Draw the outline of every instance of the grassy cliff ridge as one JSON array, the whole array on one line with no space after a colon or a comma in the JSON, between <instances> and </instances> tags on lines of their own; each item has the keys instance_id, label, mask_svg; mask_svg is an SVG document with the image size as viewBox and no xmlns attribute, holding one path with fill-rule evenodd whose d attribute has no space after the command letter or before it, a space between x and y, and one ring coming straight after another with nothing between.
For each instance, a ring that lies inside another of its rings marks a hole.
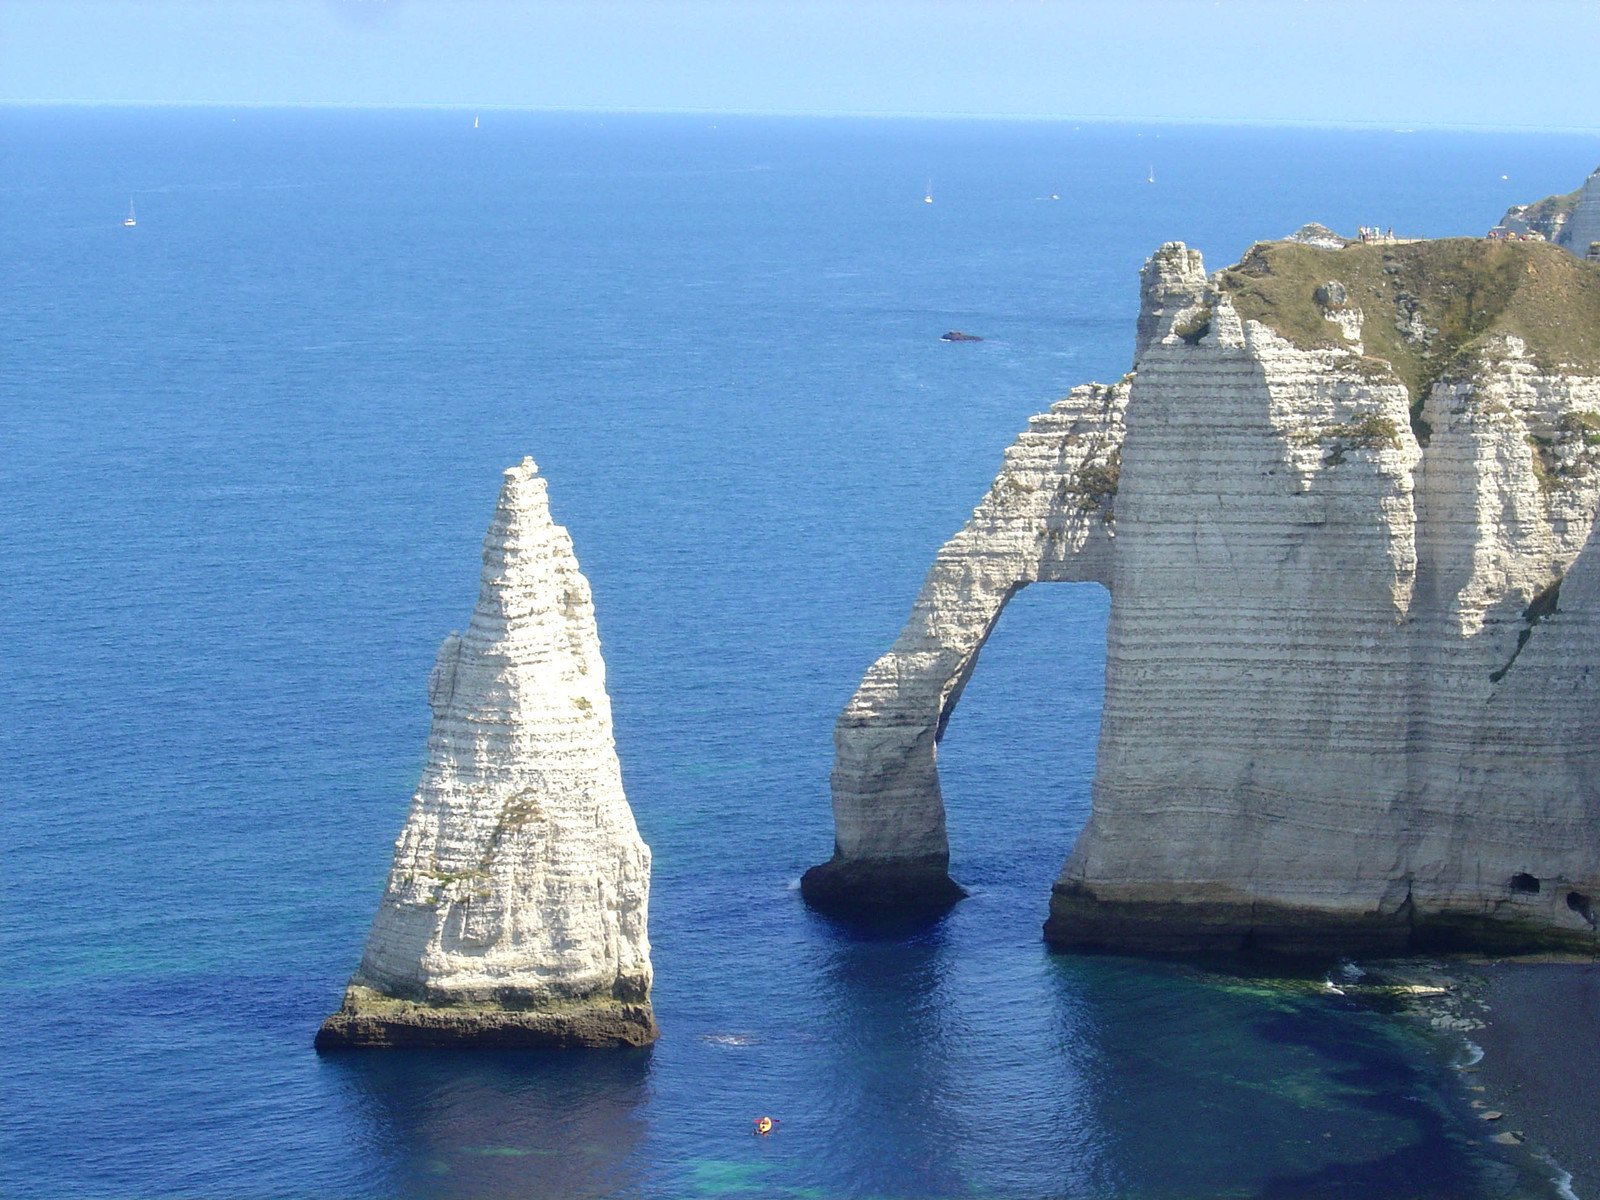
<instances>
[{"instance_id":1,"label":"grassy cliff ridge","mask_svg":"<svg viewBox=\"0 0 1600 1200\"><path fill-rule=\"evenodd\" d=\"M1547 243L1456 238L1394 245L1352 243L1342 250L1324 250L1289 242L1258 243L1235 265L1219 273L1220 286L1243 318L1261 322L1300 348L1357 348L1328 314L1361 310L1360 350L1376 369L1391 369L1409 389L1415 414L1437 380L1469 378L1478 363L1497 354L1506 334L1521 339L1540 369L1600 376L1600 268Z\"/></svg>"}]
</instances>

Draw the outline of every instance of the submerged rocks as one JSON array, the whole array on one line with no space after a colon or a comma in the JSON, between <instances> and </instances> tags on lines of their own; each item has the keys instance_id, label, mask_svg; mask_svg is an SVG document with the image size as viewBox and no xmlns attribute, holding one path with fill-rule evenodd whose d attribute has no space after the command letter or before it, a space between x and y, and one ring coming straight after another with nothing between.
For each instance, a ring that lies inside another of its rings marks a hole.
<instances>
[{"instance_id":1,"label":"submerged rocks","mask_svg":"<svg viewBox=\"0 0 1600 1200\"><path fill-rule=\"evenodd\" d=\"M445 638L427 686L433 714L426 762L362 960L339 1011L325 1021L316 1039L318 1048L458 1044L585 1046L645 1045L658 1036L649 998L652 976L646 928L651 859L623 793L590 591L565 530L552 522L544 482L530 458L508 471L484 545L480 594L466 633Z\"/></svg>"},{"instance_id":2,"label":"submerged rocks","mask_svg":"<svg viewBox=\"0 0 1600 1200\"><path fill-rule=\"evenodd\" d=\"M949 342L981 342L985 340L982 336L973 334L958 330L950 330L941 335L941 340Z\"/></svg>"},{"instance_id":3,"label":"submerged rocks","mask_svg":"<svg viewBox=\"0 0 1600 1200\"><path fill-rule=\"evenodd\" d=\"M935 747L1001 608L1020 587L1047 580L1098 580L1111 591L1105 700L1091 816L1052 893L1046 937L1057 945L1168 951L1250 948L1288 952L1442 946L1594 948L1600 891L1600 275L1548 244L1459 239L1401 246L1266 244L1208 280L1196 252L1169 243L1145 267L1134 373L1117 385L1083 387L1028 426L970 521L938 554L898 641L868 672L835 727L835 856L807 881L807 899L840 907L838 881L919 876L932 893L948 888L948 856ZM848 901L868 909L881 901L864 885Z\"/></svg>"}]
</instances>

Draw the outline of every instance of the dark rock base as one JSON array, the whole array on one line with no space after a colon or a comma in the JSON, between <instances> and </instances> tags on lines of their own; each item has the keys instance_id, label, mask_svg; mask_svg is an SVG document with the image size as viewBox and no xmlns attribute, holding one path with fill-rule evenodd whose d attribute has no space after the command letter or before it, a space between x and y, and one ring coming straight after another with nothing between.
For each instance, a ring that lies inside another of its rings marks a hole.
<instances>
[{"instance_id":1,"label":"dark rock base","mask_svg":"<svg viewBox=\"0 0 1600 1200\"><path fill-rule=\"evenodd\" d=\"M319 1052L358 1048L454 1047L530 1048L610 1048L647 1046L660 1036L649 1002L623 1002L607 998L578 1002L552 1009L525 1010L467 1005L435 1006L396 999L357 985L350 987L339 1010L323 1023L313 1043Z\"/></svg>"},{"instance_id":2,"label":"dark rock base","mask_svg":"<svg viewBox=\"0 0 1600 1200\"><path fill-rule=\"evenodd\" d=\"M801 895L810 906L829 915L859 917L941 914L968 894L949 877L947 855L918 859L894 860L845 860L837 858L809 869L801 879Z\"/></svg>"},{"instance_id":3,"label":"dark rock base","mask_svg":"<svg viewBox=\"0 0 1600 1200\"><path fill-rule=\"evenodd\" d=\"M1259 954L1287 957L1325 957L1332 954L1387 956L1420 952L1472 952L1506 954L1553 952L1596 953L1595 933L1471 913L1417 914L1409 902L1392 913L1351 914L1244 901L1103 901L1081 884L1057 884L1053 889L1043 937L1054 949L1160 955Z\"/></svg>"}]
</instances>

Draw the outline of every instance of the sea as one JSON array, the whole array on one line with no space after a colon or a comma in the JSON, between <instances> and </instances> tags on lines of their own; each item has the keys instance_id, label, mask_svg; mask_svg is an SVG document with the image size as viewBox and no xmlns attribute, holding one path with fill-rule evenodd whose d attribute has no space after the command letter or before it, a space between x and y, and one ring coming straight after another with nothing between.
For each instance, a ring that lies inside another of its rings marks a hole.
<instances>
[{"instance_id":1,"label":"sea","mask_svg":"<svg viewBox=\"0 0 1600 1200\"><path fill-rule=\"evenodd\" d=\"M1494 1143L1468 1106L1455 1047L1327 987L1355 974L1336 960L1285 976L1229 966L1051 954L1040 940L1050 887L1088 811L1103 686L1106 594L1094 584L1030 587L1005 611L940 749L955 876L972 894L939 922L884 930L840 925L804 907L797 877L831 853L831 725L867 667L893 640L937 548L967 518L1025 420L1077 385L1127 371L1142 261L1168 239L1202 248L1212 270L1310 220L1412 236L1480 235L1510 204L1572 189L1600 157L1596 138L1528 132L433 110L9 107L0 113L0 1175L4 1197L1004 1198L1482 1200L1554 1194L1548 1175ZM425 751L427 672L440 639L467 622L501 470L535 458L594 590L626 790L655 862L650 918L661 1041L643 1052L313 1052L311 1039L356 965Z\"/></svg>"}]
</instances>

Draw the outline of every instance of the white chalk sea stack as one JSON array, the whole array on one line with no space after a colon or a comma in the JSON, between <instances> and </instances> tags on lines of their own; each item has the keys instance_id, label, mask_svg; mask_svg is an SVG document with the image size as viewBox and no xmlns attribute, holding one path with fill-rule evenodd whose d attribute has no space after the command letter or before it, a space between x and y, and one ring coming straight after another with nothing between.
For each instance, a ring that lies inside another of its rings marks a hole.
<instances>
[{"instance_id":1,"label":"white chalk sea stack","mask_svg":"<svg viewBox=\"0 0 1600 1200\"><path fill-rule=\"evenodd\" d=\"M658 1036L649 998L652 977L647 930L650 860L623 791L591 595L566 530L552 522L545 483L531 458L508 470L484 544L480 593L467 631L446 637L427 684L432 717L427 757L363 957L340 1009L323 1024L318 1047L451 1044L594 1046L644 1045Z\"/></svg>"},{"instance_id":2,"label":"white chalk sea stack","mask_svg":"<svg viewBox=\"0 0 1600 1200\"><path fill-rule=\"evenodd\" d=\"M1234 267L1207 278L1197 252L1171 242L1146 264L1133 372L1117 385L1081 387L1028 425L967 525L940 551L898 641L871 668L835 726L835 855L803 880L811 903L845 913L953 900L936 745L1003 605L1023 585L1056 580L1097 580L1111 591L1104 708L1090 818L1052 892L1046 938L1059 946L1165 951L1250 948L1287 952L1447 946L1595 948L1600 871L1600 270L1548 244L1450 240L1393 246L1262 243ZM1048 797L1017 797L1020 812Z\"/></svg>"}]
</instances>

